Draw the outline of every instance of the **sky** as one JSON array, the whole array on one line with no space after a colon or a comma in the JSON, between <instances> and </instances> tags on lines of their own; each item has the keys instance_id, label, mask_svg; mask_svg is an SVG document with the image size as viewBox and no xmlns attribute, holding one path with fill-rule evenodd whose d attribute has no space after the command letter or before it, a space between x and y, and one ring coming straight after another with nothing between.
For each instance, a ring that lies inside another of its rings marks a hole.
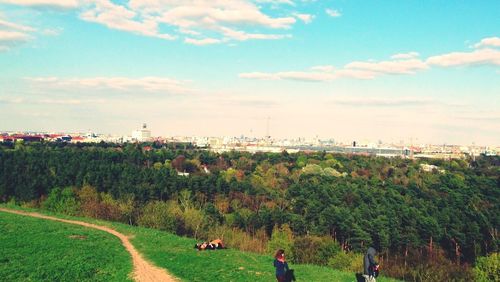
<instances>
[{"instance_id":1,"label":"sky","mask_svg":"<svg viewBox=\"0 0 500 282\"><path fill-rule=\"evenodd\" d=\"M323 139L395 142L500 145L500 0L436 0L374 1L356 0L230 0L0 0L0 130L23 130L56 132L73 131L128 135L146 122L155 136L265 136L269 117L269 134L276 138L318 137Z\"/></svg>"}]
</instances>

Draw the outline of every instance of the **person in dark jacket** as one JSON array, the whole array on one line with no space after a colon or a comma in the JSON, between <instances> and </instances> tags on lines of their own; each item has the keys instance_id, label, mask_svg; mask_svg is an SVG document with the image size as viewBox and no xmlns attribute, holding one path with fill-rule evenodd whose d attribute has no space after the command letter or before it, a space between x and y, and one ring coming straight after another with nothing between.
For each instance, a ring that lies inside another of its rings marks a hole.
<instances>
[{"instance_id":1,"label":"person in dark jacket","mask_svg":"<svg viewBox=\"0 0 500 282\"><path fill-rule=\"evenodd\" d=\"M369 247L364 257L364 264L363 277L365 277L365 280L369 282L375 282L375 273L378 268L378 263L375 261L376 251L373 247Z\"/></svg>"},{"instance_id":2,"label":"person in dark jacket","mask_svg":"<svg viewBox=\"0 0 500 282\"><path fill-rule=\"evenodd\" d=\"M278 282L285 282L286 280L286 274L289 269L288 265L285 258L285 254L284 250L281 249L277 251L275 255L274 266L276 269L276 277Z\"/></svg>"}]
</instances>

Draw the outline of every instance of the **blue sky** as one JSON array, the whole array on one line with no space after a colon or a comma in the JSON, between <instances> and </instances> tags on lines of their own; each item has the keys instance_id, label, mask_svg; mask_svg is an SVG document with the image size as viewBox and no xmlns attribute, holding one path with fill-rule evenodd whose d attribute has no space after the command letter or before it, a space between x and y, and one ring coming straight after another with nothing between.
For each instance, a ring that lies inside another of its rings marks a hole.
<instances>
[{"instance_id":1,"label":"blue sky","mask_svg":"<svg viewBox=\"0 0 500 282\"><path fill-rule=\"evenodd\" d=\"M98 0L0 0L0 130L92 131L121 134L128 133L146 121L156 135L265 135L266 117L271 117L271 135L278 137L318 137L345 140L421 141L419 142L499 145L500 141L500 16L500 1L366 1L246 0L222 1L140 0L120 1Z\"/></svg>"}]
</instances>

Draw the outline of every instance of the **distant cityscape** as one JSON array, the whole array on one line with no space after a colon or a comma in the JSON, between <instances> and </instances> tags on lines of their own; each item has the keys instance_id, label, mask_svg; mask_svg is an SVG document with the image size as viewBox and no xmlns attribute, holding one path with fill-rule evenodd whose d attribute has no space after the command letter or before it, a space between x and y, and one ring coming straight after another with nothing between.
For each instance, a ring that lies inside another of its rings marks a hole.
<instances>
[{"instance_id":1,"label":"distant cityscape","mask_svg":"<svg viewBox=\"0 0 500 282\"><path fill-rule=\"evenodd\" d=\"M268 135L264 137L237 136L154 136L145 123L139 129L132 131L130 135L99 134L91 132L53 132L13 131L0 131L0 142L6 143L25 142L39 142L43 141L52 142L83 143L98 143L103 142L120 144L125 143L141 143L146 142L169 143L189 143L201 149L205 149L220 153L230 151L246 151L251 153L264 152L273 152L277 153L285 151L289 153L303 152L322 151L337 153L380 156L385 157L454 159L460 159L482 155L493 156L500 156L500 146L492 146L453 144L407 144L403 142L395 143L387 143L380 141L365 141L339 142L332 138L328 139L314 138L293 138L277 139Z\"/></svg>"}]
</instances>

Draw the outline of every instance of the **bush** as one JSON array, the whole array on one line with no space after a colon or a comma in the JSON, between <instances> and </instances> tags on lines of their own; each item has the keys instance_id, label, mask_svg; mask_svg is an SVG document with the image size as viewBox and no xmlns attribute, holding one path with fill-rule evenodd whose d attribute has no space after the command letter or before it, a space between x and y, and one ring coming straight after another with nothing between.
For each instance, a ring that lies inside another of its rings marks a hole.
<instances>
[{"instance_id":1,"label":"bush","mask_svg":"<svg viewBox=\"0 0 500 282\"><path fill-rule=\"evenodd\" d=\"M285 250L285 255L288 260L293 261L294 259L292 250L293 242L293 234L288 224L285 224L280 228L276 225L275 225L272 232L271 238L267 246L267 253L270 255L274 255L277 250L281 249Z\"/></svg>"},{"instance_id":2,"label":"bush","mask_svg":"<svg viewBox=\"0 0 500 282\"><path fill-rule=\"evenodd\" d=\"M83 216L95 218L99 218L99 196L97 191L94 187L86 185L83 187L78 192L78 196L80 200L81 204L81 212Z\"/></svg>"},{"instance_id":3,"label":"bush","mask_svg":"<svg viewBox=\"0 0 500 282\"><path fill-rule=\"evenodd\" d=\"M362 272L363 268L363 259L364 255L350 252L351 253L345 253L341 251L332 256L328 261L328 266L332 267L332 268L344 271L351 272Z\"/></svg>"},{"instance_id":4,"label":"bush","mask_svg":"<svg viewBox=\"0 0 500 282\"><path fill-rule=\"evenodd\" d=\"M294 258L295 263L315 264L322 265L327 265L330 258L337 254L340 250L339 246L332 238L328 237L306 236L307 237L296 238L293 245L292 250Z\"/></svg>"},{"instance_id":5,"label":"bush","mask_svg":"<svg viewBox=\"0 0 500 282\"><path fill-rule=\"evenodd\" d=\"M239 250L263 254L266 253L267 247L268 238L264 229L260 229L256 231L254 235L250 235L250 234L240 229L236 228L230 228L227 226L213 226L207 233L207 240L218 238L222 239L226 246L230 248L234 248Z\"/></svg>"},{"instance_id":6,"label":"bush","mask_svg":"<svg viewBox=\"0 0 500 282\"><path fill-rule=\"evenodd\" d=\"M190 235L197 239L198 237L198 233L202 228L205 222L205 217L204 213L200 210L193 208L187 208L189 209L185 209L182 215L185 229L186 232Z\"/></svg>"},{"instance_id":7,"label":"bush","mask_svg":"<svg viewBox=\"0 0 500 282\"><path fill-rule=\"evenodd\" d=\"M500 281L500 253L494 253L486 257L482 257L477 259L476 265L473 270L474 275L475 277L475 281L485 282L488 281L492 281L496 282Z\"/></svg>"},{"instance_id":8,"label":"bush","mask_svg":"<svg viewBox=\"0 0 500 282\"><path fill-rule=\"evenodd\" d=\"M126 215L123 214L119 202L114 199L110 194L106 193L98 193L94 187L90 186L85 186L78 191L78 197L81 203L81 211L82 215L89 217L100 219L118 221L126 221Z\"/></svg>"},{"instance_id":9,"label":"bush","mask_svg":"<svg viewBox=\"0 0 500 282\"><path fill-rule=\"evenodd\" d=\"M462 265L458 265L447 258L442 250L436 250L431 257L424 257L417 251L410 252L409 256L407 258L407 263L405 264L405 257L394 257L390 260L381 261L381 270L384 275L408 281L459 281L474 281L472 270L467 264Z\"/></svg>"},{"instance_id":10,"label":"bush","mask_svg":"<svg viewBox=\"0 0 500 282\"><path fill-rule=\"evenodd\" d=\"M33 200L29 201L21 203L21 207L30 209L35 208L35 209L40 207L40 201L38 200Z\"/></svg>"},{"instance_id":11,"label":"bush","mask_svg":"<svg viewBox=\"0 0 500 282\"><path fill-rule=\"evenodd\" d=\"M100 205L99 212L100 210L99 218L107 220L115 221L119 221L122 220L122 215L121 210L119 204L110 194L106 193L101 193L100 196Z\"/></svg>"},{"instance_id":12,"label":"bush","mask_svg":"<svg viewBox=\"0 0 500 282\"><path fill-rule=\"evenodd\" d=\"M48 196L44 202L42 202L42 208L53 212L58 213L69 215L78 215L80 208L80 203L78 202L75 194L73 188L67 187L63 189L57 188L52 189Z\"/></svg>"},{"instance_id":13,"label":"bush","mask_svg":"<svg viewBox=\"0 0 500 282\"><path fill-rule=\"evenodd\" d=\"M140 226L168 231L171 232L175 232L177 228L175 215L169 212L170 207L168 203L161 201L152 201L147 204L143 209L142 213L138 219L138 225Z\"/></svg>"}]
</instances>

